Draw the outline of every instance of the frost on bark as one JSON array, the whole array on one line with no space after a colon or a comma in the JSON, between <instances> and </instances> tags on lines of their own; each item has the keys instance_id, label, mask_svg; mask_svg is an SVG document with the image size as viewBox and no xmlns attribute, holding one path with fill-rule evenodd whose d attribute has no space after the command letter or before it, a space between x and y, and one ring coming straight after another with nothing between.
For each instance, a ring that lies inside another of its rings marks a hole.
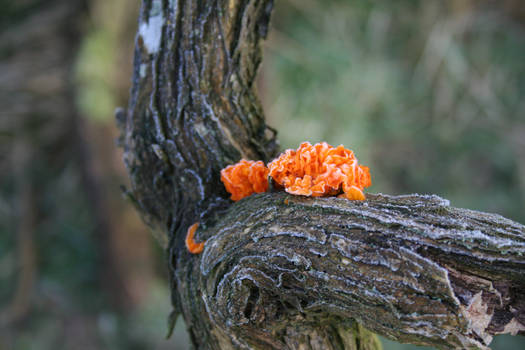
<instances>
[{"instance_id":1,"label":"frost on bark","mask_svg":"<svg viewBox=\"0 0 525 350\"><path fill-rule=\"evenodd\" d=\"M133 84L129 109L116 114L123 133L120 142L125 150L125 160L132 182L128 195L148 223L165 244L168 254L174 315L181 313L187 323L193 345L199 349L380 349L372 331L402 342L431 345L442 349L486 347L495 333L525 334L525 227L497 215L450 207L447 201L435 196L412 195L402 196L369 195L366 201L358 202L334 198L305 198L277 192L254 195L232 205L220 181L220 169L242 158L267 161L276 155L278 147L274 132L266 126L254 83L261 56L260 42L266 35L273 2L268 0L208 1L145 0L142 7L136 43ZM208 240L201 255L190 255L183 246L187 227L200 221L196 240Z\"/></svg>"}]
</instances>

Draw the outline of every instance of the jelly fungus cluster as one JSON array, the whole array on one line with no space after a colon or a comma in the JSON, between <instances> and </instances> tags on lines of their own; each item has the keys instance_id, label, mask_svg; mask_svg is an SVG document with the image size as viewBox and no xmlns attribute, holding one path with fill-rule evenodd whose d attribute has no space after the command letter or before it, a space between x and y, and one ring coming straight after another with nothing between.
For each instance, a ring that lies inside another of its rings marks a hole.
<instances>
[{"instance_id":1,"label":"jelly fungus cluster","mask_svg":"<svg viewBox=\"0 0 525 350\"><path fill-rule=\"evenodd\" d=\"M262 161L252 161L242 160L238 163L227 167L221 171L221 179L230 195L232 200L237 201L254 193L265 192L268 188L268 176L272 177L276 184L283 187L286 192L297 195L310 196L332 196L341 194L346 198L352 200L365 200L363 189L371 185L371 179L368 167L359 165L354 153L343 146L334 147L324 142L312 145L308 142L303 142L297 150L287 150L265 167Z\"/></svg>"}]
</instances>

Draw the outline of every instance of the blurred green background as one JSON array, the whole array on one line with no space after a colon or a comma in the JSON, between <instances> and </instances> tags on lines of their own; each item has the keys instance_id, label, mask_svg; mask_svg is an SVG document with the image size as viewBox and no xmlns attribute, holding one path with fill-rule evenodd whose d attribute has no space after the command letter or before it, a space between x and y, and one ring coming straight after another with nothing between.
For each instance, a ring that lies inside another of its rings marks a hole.
<instances>
[{"instance_id":1,"label":"blurred green background","mask_svg":"<svg viewBox=\"0 0 525 350\"><path fill-rule=\"evenodd\" d=\"M132 55L139 1L120 0L54 1L33 0L0 1L0 291L0 349L189 349L184 323L180 319L173 337L166 341L167 318L171 310L164 255L130 205L121 197L119 186L127 182L120 149L115 147L116 129L112 112L116 106L126 106L130 87ZM373 185L369 191L394 194L409 193L433 193L449 199L454 206L496 212L525 224L525 4L522 0L488 1L449 0L445 1L277 0L257 85L269 124L278 130L282 148L296 148L301 141L341 143L355 151L361 163L371 167ZM496 336L492 349L525 349L525 337ZM421 348L384 340L384 348L392 350Z\"/></svg>"}]
</instances>

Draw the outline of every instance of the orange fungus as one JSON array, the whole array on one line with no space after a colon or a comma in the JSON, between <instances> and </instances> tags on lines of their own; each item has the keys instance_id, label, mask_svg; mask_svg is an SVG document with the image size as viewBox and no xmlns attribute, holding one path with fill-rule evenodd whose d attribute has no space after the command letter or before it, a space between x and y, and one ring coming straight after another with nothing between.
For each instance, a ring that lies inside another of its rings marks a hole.
<instances>
[{"instance_id":1,"label":"orange fungus","mask_svg":"<svg viewBox=\"0 0 525 350\"><path fill-rule=\"evenodd\" d=\"M197 222L190 226L188 229L185 241L186 246L189 252L194 254L198 254L202 252L204 248L204 242L202 242L196 243L194 239L194 235L199 225L199 223Z\"/></svg>"},{"instance_id":2,"label":"orange fungus","mask_svg":"<svg viewBox=\"0 0 525 350\"><path fill-rule=\"evenodd\" d=\"M265 192L268 188L268 173L269 171L262 161L243 160L237 163L238 164L231 165L221 170L221 180L224 184L227 191L231 194L231 198L233 201L237 201L254 193L260 193Z\"/></svg>"},{"instance_id":3,"label":"orange fungus","mask_svg":"<svg viewBox=\"0 0 525 350\"><path fill-rule=\"evenodd\" d=\"M312 196L323 196L336 195L342 192L347 199L356 200L365 200L363 189L371 185L371 179L368 167L359 165L354 153L343 146L334 147L324 142L312 145L308 142L303 142L297 150L287 150L276 159L268 164L269 174L277 184L283 186L286 192L297 195Z\"/></svg>"}]
</instances>

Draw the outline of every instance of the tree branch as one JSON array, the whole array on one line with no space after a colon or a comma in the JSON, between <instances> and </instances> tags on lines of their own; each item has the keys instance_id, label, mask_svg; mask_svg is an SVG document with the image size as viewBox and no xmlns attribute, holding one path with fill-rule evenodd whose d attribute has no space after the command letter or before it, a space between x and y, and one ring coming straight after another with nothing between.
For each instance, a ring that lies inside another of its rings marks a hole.
<instances>
[{"instance_id":1,"label":"tree branch","mask_svg":"<svg viewBox=\"0 0 525 350\"><path fill-rule=\"evenodd\" d=\"M355 320L367 328L397 341L446 348L482 348L490 342L491 335L503 333L525 334L525 227L497 215L449 207L447 201L435 196L408 195L404 196L368 195L367 201L359 202L333 198L309 198L274 193L250 197L232 206L221 222L201 234L209 237L201 261L203 299L216 325L228 325L227 330L252 345L261 338L287 341L289 328L305 324L328 325L346 328Z\"/></svg>"},{"instance_id":2,"label":"tree branch","mask_svg":"<svg viewBox=\"0 0 525 350\"><path fill-rule=\"evenodd\" d=\"M260 39L266 35L272 1L175 1L145 0L142 7L135 52L134 81L124 134L125 160L133 183L133 193L147 222L163 231L180 232L179 239L182 245L183 234L189 225L205 217L217 208L228 206L227 195L220 181L220 169L242 158L270 161L277 151L275 136L265 125L261 106L254 92L255 74L261 59Z\"/></svg>"},{"instance_id":3,"label":"tree branch","mask_svg":"<svg viewBox=\"0 0 525 350\"><path fill-rule=\"evenodd\" d=\"M128 112L116 114L123 131L122 143L125 149L125 160L132 182L130 196L148 223L169 239L168 250L174 313L182 312L193 343L199 349L255 348L260 349L380 349L376 339L366 328L399 341L433 345L440 348L484 348L494 333L523 333L525 328L525 230L523 226L496 215L448 207L447 201L434 196L399 196L369 195L367 201L355 202L334 198L304 198L277 192L252 196L232 205L219 179L221 169L241 158L269 161L277 151L275 136L266 126L254 88L255 74L261 58L260 41L266 34L273 1L240 0L236 1L144 0L136 43L133 86ZM200 221L197 240L207 239L203 255L191 255L183 246L187 227Z\"/></svg>"}]
</instances>

